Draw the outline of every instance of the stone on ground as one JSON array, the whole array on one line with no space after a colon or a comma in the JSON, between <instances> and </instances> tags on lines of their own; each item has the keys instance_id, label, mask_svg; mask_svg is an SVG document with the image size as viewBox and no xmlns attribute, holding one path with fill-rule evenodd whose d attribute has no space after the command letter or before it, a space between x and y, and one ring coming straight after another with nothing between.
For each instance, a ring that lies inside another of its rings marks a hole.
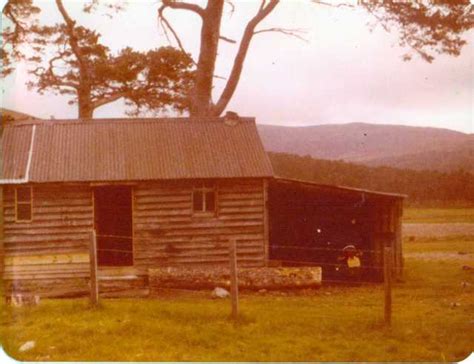
<instances>
[{"instance_id":1,"label":"stone on ground","mask_svg":"<svg viewBox=\"0 0 474 364\"><path fill-rule=\"evenodd\" d=\"M225 289L220 287L216 287L212 292L211 296L214 298L226 298L230 296L230 293Z\"/></svg>"},{"instance_id":2,"label":"stone on ground","mask_svg":"<svg viewBox=\"0 0 474 364\"><path fill-rule=\"evenodd\" d=\"M34 348L36 344L35 341L28 341L24 343L19 349L20 352L25 352L30 350Z\"/></svg>"}]
</instances>

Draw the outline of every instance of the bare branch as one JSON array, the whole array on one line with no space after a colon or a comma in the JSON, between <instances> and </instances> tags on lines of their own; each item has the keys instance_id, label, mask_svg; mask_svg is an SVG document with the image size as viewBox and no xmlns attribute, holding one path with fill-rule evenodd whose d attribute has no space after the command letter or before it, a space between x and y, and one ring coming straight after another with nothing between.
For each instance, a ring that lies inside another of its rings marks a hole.
<instances>
[{"instance_id":1,"label":"bare branch","mask_svg":"<svg viewBox=\"0 0 474 364\"><path fill-rule=\"evenodd\" d=\"M313 3L326 6L335 7L347 7L354 8L354 5L346 3L344 3L332 4L324 1L316 0L311 0Z\"/></svg>"},{"instance_id":2,"label":"bare branch","mask_svg":"<svg viewBox=\"0 0 474 364\"><path fill-rule=\"evenodd\" d=\"M123 97L127 96L127 93L125 92L120 92L104 97L98 99L93 101L92 104L94 109L107 104L118 100Z\"/></svg>"},{"instance_id":3,"label":"bare branch","mask_svg":"<svg viewBox=\"0 0 474 364\"><path fill-rule=\"evenodd\" d=\"M230 17L232 17L235 11L235 7L234 3L230 0L225 0L225 4L229 5L231 9L230 12Z\"/></svg>"},{"instance_id":4,"label":"bare branch","mask_svg":"<svg viewBox=\"0 0 474 364\"><path fill-rule=\"evenodd\" d=\"M293 29L274 27L274 28L262 29L263 30L254 31L254 35L257 34L268 32L276 32L284 34L290 36L295 37L303 41L307 42L309 41L300 34L307 34L307 31L303 29Z\"/></svg>"},{"instance_id":5,"label":"bare branch","mask_svg":"<svg viewBox=\"0 0 474 364\"><path fill-rule=\"evenodd\" d=\"M168 31L171 32L178 46L182 52L188 54L185 49L180 38L177 33L164 15L164 11L166 8L165 2L163 2L163 4L158 10L158 18L161 24L169 43L171 44L171 42L168 36ZM196 62L191 58L193 63L196 65Z\"/></svg>"},{"instance_id":6,"label":"bare branch","mask_svg":"<svg viewBox=\"0 0 474 364\"><path fill-rule=\"evenodd\" d=\"M196 13L202 17L204 14L204 9L198 5L174 0L162 0L162 7L164 8L169 7L174 9L178 9L191 11Z\"/></svg>"},{"instance_id":7,"label":"bare branch","mask_svg":"<svg viewBox=\"0 0 474 364\"><path fill-rule=\"evenodd\" d=\"M220 35L219 37L220 39L229 43L235 44L238 43L234 40L224 36Z\"/></svg>"},{"instance_id":8,"label":"bare branch","mask_svg":"<svg viewBox=\"0 0 474 364\"><path fill-rule=\"evenodd\" d=\"M372 15L387 33L388 33L392 32L390 30L380 17L373 11L371 7L367 6L366 6L363 4L362 6Z\"/></svg>"},{"instance_id":9,"label":"bare branch","mask_svg":"<svg viewBox=\"0 0 474 364\"><path fill-rule=\"evenodd\" d=\"M233 66L229 78L221 95L217 103L212 107L212 114L218 116L223 112L235 91L242 72L244 62L252 39L254 35L256 26L270 14L275 8L279 4L279 0L262 0L260 7L255 16L248 22L243 34L238 51L235 57Z\"/></svg>"},{"instance_id":10,"label":"bare branch","mask_svg":"<svg viewBox=\"0 0 474 364\"><path fill-rule=\"evenodd\" d=\"M67 87L71 88L77 92L79 85L75 83L64 80L64 77L61 77L54 73L54 62L60 59L60 56L56 56L48 62L50 67L47 69L42 66L39 66L29 71L32 74L39 78L40 80L36 85L31 82L31 86L37 86L39 91L43 91L46 87L44 77L49 78L48 82L54 84L53 86L58 88L63 87Z\"/></svg>"}]
</instances>

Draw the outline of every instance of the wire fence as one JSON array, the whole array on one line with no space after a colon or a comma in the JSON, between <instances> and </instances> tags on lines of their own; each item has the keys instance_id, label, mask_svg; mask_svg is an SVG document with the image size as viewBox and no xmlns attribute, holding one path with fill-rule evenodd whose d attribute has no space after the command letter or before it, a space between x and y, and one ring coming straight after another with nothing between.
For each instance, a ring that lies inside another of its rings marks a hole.
<instances>
[{"instance_id":1,"label":"wire fence","mask_svg":"<svg viewBox=\"0 0 474 364\"><path fill-rule=\"evenodd\" d=\"M277 259L278 264L283 265L312 267L320 266L322 270L333 269L333 273L321 281L327 284L350 284L354 286L375 287L379 286L374 280L370 280L362 273L383 272L383 294L381 299L385 326L391 326L392 314L392 277L393 271L392 266L393 258L391 248L386 247L383 252L383 264L377 264L373 262L362 264L360 260L356 269L350 267L347 263L347 253L344 248L289 245L272 245L272 249L297 251L306 253L311 252L326 254L326 260L328 254L337 261L315 261L313 257L307 260L299 259ZM110 234L97 234L94 230L91 234L90 252L91 256L91 301L95 306L99 301L98 257L105 253L120 254L133 257L134 252L133 245L129 248L103 246L103 240L130 241L137 240L133 237ZM230 285L231 316L234 321L239 318L239 279L238 252L239 244L235 238L229 238L229 246L228 266L230 277ZM373 256L380 252L374 249L359 249L351 247L350 257L361 257L365 254ZM165 290L177 292L189 292L195 289L166 286ZM139 238L140 240L158 241L154 238ZM167 255L179 256L179 252L173 251ZM294 288L301 288L296 284ZM97 245L99 240L101 244Z\"/></svg>"},{"instance_id":2,"label":"wire fence","mask_svg":"<svg viewBox=\"0 0 474 364\"><path fill-rule=\"evenodd\" d=\"M297 258L288 258L284 259L277 257L270 260L276 263L288 266L294 265L297 266L322 266L326 269L331 267L338 271L344 271L347 265L344 261L346 257L344 255L344 248L321 247L311 246L289 245L271 245L270 250L275 251L330 253L320 255L322 256L309 258L305 260ZM362 249L356 248L354 254L360 261L360 270L364 271L383 270L384 264L365 263L363 256L369 255L372 261L374 254L382 255L382 251L373 249ZM157 242L158 238L153 238L125 236L108 234L97 234L95 238L100 239L127 241L140 241L144 240ZM188 248L178 249L179 243L165 243L163 249L169 257L179 257L181 250L185 252ZM135 252L132 248L128 249L120 248L109 248L98 246L96 250L101 253L116 253L129 254L133 255ZM349 280L342 278L338 280L334 279L324 279L324 283L343 283ZM365 282L361 280L357 281L361 284L374 284L374 280ZM174 248L172 252L166 251L169 244L173 245ZM237 241L237 257L239 254L239 244ZM223 239L219 239L223 242L229 240Z\"/></svg>"},{"instance_id":3,"label":"wire fence","mask_svg":"<svg viewBox=\"0 0 474 364\"><path fill-rule=\"evenodd\" d=\"M344 252L344 247L340 248L322 247L309 246L293 245L276 245L272 244L270 249L291 249L295 250L316 251L339 252ZM149 241L158 242L159 238L148 237L124 236L120 235L102 234L97 234L96 237L99 238L136 241ZM360 253L380 253L380 250L373 249L357 248L356 246L355 250ZM219 238L220 242L226 242L230 240L227 238Z\"/></svg>"}]
</instances>

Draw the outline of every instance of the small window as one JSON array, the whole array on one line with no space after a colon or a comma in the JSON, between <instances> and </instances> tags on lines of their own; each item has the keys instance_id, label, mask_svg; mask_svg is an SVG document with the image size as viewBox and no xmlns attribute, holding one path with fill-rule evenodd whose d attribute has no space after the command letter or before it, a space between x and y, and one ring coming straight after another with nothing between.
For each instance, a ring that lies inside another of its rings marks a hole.
<instances>
[{"instance_id":1,"label":"small window","mask_svg":"<svg viewBox=\"0 0 474 364\"><path fill-rule=\"evenodd\" d=\"M216 190L214 185L207 184L203 185L194 188L193 193L193 213L214 213L216 210Z\"/></svg>"},{"instance_id":2,"label":"small window","mask_svg":"<svg viewBox=\"0 0 474 364\"><path fill-rule=\"evenodd\" d=\"M32 221L32 187L17 187L15 190L15 211L16 221L20 222L23 221Z\"/></svg>"}]
</instances>

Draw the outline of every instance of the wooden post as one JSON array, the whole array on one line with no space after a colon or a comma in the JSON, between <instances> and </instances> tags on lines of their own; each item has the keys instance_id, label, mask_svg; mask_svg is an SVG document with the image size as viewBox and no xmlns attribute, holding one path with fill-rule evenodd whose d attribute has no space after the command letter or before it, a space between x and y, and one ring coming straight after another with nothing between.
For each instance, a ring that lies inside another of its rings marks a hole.
<instances>
[{"instance_id":1,"label":"wooden post","mask_svg":"<svg viewBox=\"0 0 474 364\"><path fill-rule=\"evenodd\" d=\"M230 269L231 285L230 289L231 291L232 319L236 320L238 316L238 287L237 264L237 253L236 240L232 238L230 241L229 252Z\"/></svg>"},{"instance_id":2,"label":"wooden post","mask_svg":"<svg viewBox=\"0 0 474 364\"><path fill-rule=\"evenodd\" d=\"M91 290L90 294L91 304L95 306L98 305L99 299L98 279L97 274L97 239L95 229L90 234L90 248L89 252L90 256L90 282Z\"/></svg>"},{"instance_id":3,"label":"wooden post","mask_svg":"<svg viewBox=\"0 0 474 364\"><path fill-rule=\"evenodd\" d=\"M395 242L397 249L397 253L396 260L397 264L396 268L397 272L397 278L402 280L403 276L403 264L404 264L403 260L402 237L402 227L403 207L403 199L397 202L397 208L396 235Z\"/></svg>"},{"instance_id":4,"label":"wooden post","mask_svg":"<svg viewBox=\"0 0 474 364\"><path fill-rule=\"evenodd\" d=\"M392 306L392 249L389 247L384 247L384 289L385 293L384 304L384 321L386 326L389 327L391 326Z\"/></svg>"}]
</instances>

